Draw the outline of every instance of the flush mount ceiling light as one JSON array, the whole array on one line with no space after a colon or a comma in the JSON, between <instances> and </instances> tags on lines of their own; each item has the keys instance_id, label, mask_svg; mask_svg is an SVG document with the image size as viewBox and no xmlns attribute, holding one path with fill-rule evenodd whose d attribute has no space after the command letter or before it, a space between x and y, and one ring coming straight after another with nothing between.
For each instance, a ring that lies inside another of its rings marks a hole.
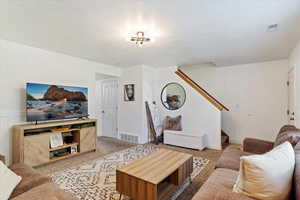
<instances>
[{"instance_id":1,"label":"flush mount ceiling light","mask_svg":"<svg viewBox=\"0 0 300 200\"><path fill-rule=\"evenodd\" d=\"M145 42L150 42L151 40L150 38L146 37L145 38L145 33L142 31L138 31L134 37L133 35L130 39L131 42L135 42L138 46L142 46Z\"/></svg>"},{"instance_id":2,"label":"flush mount ceiling light","mask_svg":"<svg viewBox=\"0 0 300 200\"><path fill-rule=\"evenodd\" d=\"M153 20L148 21L144 20L141 16L134 20L130 20L126 21L124 29L121 30L122 34L123 35L124 35L125 40L139 47L141 47L148 43L153 43L157 38L161 36L161 34Z\"/></svg>"}]
</instances>

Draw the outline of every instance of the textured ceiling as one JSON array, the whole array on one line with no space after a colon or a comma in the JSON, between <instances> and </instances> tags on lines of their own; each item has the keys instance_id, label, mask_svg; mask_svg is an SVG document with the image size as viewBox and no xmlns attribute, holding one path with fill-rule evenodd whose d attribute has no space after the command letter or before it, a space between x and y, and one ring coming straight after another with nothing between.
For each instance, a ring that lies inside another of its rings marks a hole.
<instances>
[{"instance_id":1,"label":"textured ceiling","mask_svg":"<svg viewBox=\"0 0 300 200\"><path fill-rule=\"evenodd\" d=\"M300 0L294 0L170 0L51 0L0 0L0 38L10 40L45 49L121 67L125 67L142 64L158 67L213 62L218 66L222 66L267 61L276 59L287 58L296 43L300 38ZM142 19L144 25L155 24L156 29L160 34L153 43L146 45L141 49L123 39L127 24L136 24L138 19ZM280 24L277 32L266 32L267 26L276 23Z\"/></svg>"}]
</instances>

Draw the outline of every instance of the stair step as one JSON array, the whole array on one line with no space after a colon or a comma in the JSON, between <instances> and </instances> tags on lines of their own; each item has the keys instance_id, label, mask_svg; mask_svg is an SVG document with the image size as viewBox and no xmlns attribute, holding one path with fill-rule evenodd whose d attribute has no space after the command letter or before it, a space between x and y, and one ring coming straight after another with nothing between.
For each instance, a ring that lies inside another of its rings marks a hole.
<instances>
[{"instance_id":1,"label":"stair step","mask_svg":"<svg viewBox=\"0 0 300 200\"><path fill-rule=\"evenodd\" d=\"M223 135L222 133L221 139L222 149L225 149L229 144L229 136L227 135Z\"/></svg>"},{"instance_id":2,"label":"stair step","mask_svg":"<svg viewBox=\"0 0 300 200\"><path fill-rule=\"evenodd\" d=\"M223 143L227 143L229 139L229 137L227 136L221 136L222 145Z\"/></svg>"}]
</instances>

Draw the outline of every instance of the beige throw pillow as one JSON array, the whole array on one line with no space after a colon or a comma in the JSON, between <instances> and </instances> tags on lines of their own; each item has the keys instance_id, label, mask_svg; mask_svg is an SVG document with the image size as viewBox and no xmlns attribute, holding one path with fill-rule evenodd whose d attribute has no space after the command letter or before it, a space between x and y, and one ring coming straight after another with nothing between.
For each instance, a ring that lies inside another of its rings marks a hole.
<instances>
[{"instance_id":1,"label":"beige throw pillow","mask_svg":"<svg viewBox=\"0 0 300 200\"><path fill-rule=\"evenodd\" d=\"M8 200L11 194L14 189L19 183L21 181L21 177L17 175L12 171L8 168L0 161L0 196L0 200Z\"/></svg>"},{"instance_id":2,"label":"beige throw pillow","mask_svg":"<svg viewBox=\"0 0 300 200\"><path fill-rule=\"evenodd\" d=\"M241 157L240 162L240 169L238 178L234 186L233 191L239 193L258 199L263 200L283 200L288 199L291 191L292 179L294 170L295 162L295 154L292 145L288 142L286 142L276 147L271 151L265 154L261 155L257 155L245 156Z\"/></svg>"},{"instance_id":3,"label":"beige throw pillow","mask_svg":"<svg viewBox=\"0 0 300 200\"><path fill-rule=\"evenodd\" d=\"M163 129L166 130L182 131L182 122L181 124L182 116L180 115L178 116L173 118L169 116L166 117L163 122Z\"/></svg>"}]
</instances>

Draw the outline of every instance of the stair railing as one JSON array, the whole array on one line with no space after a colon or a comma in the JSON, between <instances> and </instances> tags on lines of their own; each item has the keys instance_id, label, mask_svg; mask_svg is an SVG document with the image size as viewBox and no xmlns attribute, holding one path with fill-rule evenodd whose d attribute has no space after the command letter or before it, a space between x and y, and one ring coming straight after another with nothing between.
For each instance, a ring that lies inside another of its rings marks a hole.
<instances>
[{"instance_id":1,"label":"stair railing","mask_svg":"<svg viewBox=\"0 0 300 200\"><path fill-rule=\"evenodd\" d=\"M183 80L198 92L211 103L218 109L221 111L224 110L229 111L229 109L219 101L210 94L198 84L189 77L189 76L179 69L175 72L182 80Z\"/></svg>"}]
</instances>

